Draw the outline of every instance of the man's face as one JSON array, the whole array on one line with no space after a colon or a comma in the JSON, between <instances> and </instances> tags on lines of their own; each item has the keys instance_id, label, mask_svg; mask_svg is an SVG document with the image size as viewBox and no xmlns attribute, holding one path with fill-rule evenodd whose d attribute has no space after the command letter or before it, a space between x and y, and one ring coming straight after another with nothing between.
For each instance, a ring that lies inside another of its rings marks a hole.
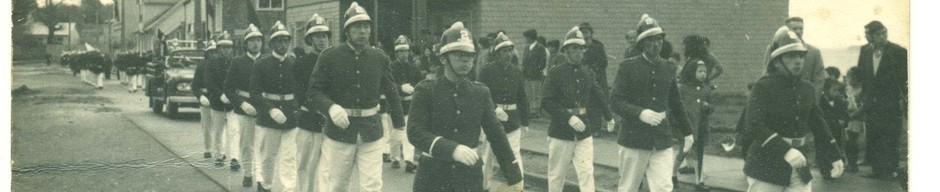
<instances>
[{"instance_id":1,"label":"man's face","mask_svg":"<svg viewBox=\"0 0 940 192\"><path fill-rule=\"evenodd\" d=\"M261 37L255 37L247 40L246 45L248 52L253 53L257 53L261 51L262 45L263 44L262 41Z\"/></svg>"},{"instance_id":2,"label":"man's face","mask_svg":"<svg viewBox=\"0 0 940 192\"><path fill-rule=\"evenodd\" d=\"M511 61L512 56L513 52L512 53L513 47L503 47L496 51L496 59L500 60L499 61L507 63Z\"/></svg>"},{"instance_id":3,"label":"man's face","mask_svg":"<svg viewBox=\"0 0 940 192\"><path fill-rule=\"evenodd\" d=\"M271 40L270 45L271 49L276 53L280 55L284 55L287 53L289 45L289 38L283 37L278 37L276 38Z\"/></svg>"},{"instance_id":4,"label":"man's face","mask_svg":"<svg viewBox=\"0 0 940 192\"><path fill-rule=\"evenodd\" d=\"M234 54L234 50L233 50L232 46L226 45L224 46L219 46L219 48L221 55L222 56L227 58L232 56Z\"/></svg>"},{"instance_id":5,"label":"man's face","mask_svg":"<svg viewBox=\"0 0 940 192\"><path fill-rule=\"evenodd\" d=\"M399 51L395 51L396 60L397 58L399 61L403 61L407 62L407 60L410 56L411 54L410 50L397 50Z\"/></svg>"},{"instance_id":6,"label":"man's face","mask_svg":"<svg viewBox=\"0 0 940 192\"><path fill-rule=\"evenodd\" d=\"M883 30L866 32L866 38L869 42L870 43L878 45L883 45L886 41L887 43L887 31L888 30L884 29Z\"/></svg>"},{"instance_id":7,"label":"man's face","mask_svg":"<svg viewBox=\"0 0 940 192\"><path fill-rule=\"evenodd\" d=\"M778 71L783 71L788 70L791 75L796 75L800 74L804 60L804 54L797 52L790 52L784 53L781 57L781 62L777 64Z\"/></svg>"},{"instance_id":8,"label":"man's face","mask_svg":"<svg viewBox=\"0 0 940 192\"><path fill-rule=\"evenodd\" d=\"M564 53L567 62L571 64L581 64L582 59L585 51L585 46L581 45L569 45L561 49Z\"/></svg>"},{"instance_id":9,"label":"man's face","mask_svg":"<svg viewBox=\"0 0 940 192\"><path fill-rule=\"evenodd\" d=\"M304 40L309 44L313 46L313 51L318 52L324 50L330 46L329 36L325 33L315 33L307 36L308 37Z\"/></svg>"},{"instance_id":10,"label":"man's face","mask_svg":"<svg viewBox=\"0 0 940 192\"><path fill-rule=\"evenodd\" d=\"M787 25L788 29L793 32L796 33L799 38L802 39L804 28L804 22L798 21L790 21L792 22L788 22Z\"/></svg>"},{"instance_id":11,"label":"man's face","mask_svg":"<svg viewBox=\"0 0 940 192\"><path fill-rule=\"evenodd\" d=\"M645 55L652 57L654 56L658 57L661 51L663 43L663 39L662 35L655 35L657 36L648 37L643 39L640 43Z\"/></svg>"},{"instance_id":12,"label":"man's face","mask_svg":"<svg viewBox=\"0 0 940 192\"><path fill-rule=\"evenodd\" d=\"M371 32L371 27L368 22L359 22L350 26L347 31L348 36L351 43L355 46L365 46L369 44L369 40Z\"/></svg>"},{"instance_id":13,"label":"man's face","mask_svg":"<svg viewBox=\"0 0 940 192\"><path fill-rule=\"evenodd\" d=\"M467 52L458 51L454 51L446 54L446 58L448 58L441 62L447 65L451 65L451 67L445 67L445 70L453 70L452 72L458 75L463 76L469 74L472 69L474 59L476 56L476 54Z\"/></svg>"}]
</instances>

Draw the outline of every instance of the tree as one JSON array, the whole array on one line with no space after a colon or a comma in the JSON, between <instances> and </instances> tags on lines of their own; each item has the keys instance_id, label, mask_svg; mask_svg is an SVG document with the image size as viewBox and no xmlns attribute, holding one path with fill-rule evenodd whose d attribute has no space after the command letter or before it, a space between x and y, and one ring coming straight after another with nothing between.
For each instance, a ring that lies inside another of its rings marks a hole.
<instances>
[{"instance_id":1,"label":"tree","mask_svg":"<svg viewBox=\"0 0 940 192\"><path fill-rule=\"evenodd\" d=\"M13 0L12 20L14 25L17 26L24 24L28 21L29 15L32 11L36 9L36 0Z\"/></svg>"},{"instance_id":2,"label":"tree","mask_svg":"<svg viewBox=\"0 0 940 192\"><path fill-rule=\"evenodd\" d=\"M46 0L45 6L35 9L32 15L35 20L40 22L48 28L47 43L53 43L54 32L67 26L60 26L59 23L63 22L67 22L71 21L71 16L82 14L77 6L69 6L62 3L66 1L53 2L52 0Z\"/></svg>"}]
</instances>

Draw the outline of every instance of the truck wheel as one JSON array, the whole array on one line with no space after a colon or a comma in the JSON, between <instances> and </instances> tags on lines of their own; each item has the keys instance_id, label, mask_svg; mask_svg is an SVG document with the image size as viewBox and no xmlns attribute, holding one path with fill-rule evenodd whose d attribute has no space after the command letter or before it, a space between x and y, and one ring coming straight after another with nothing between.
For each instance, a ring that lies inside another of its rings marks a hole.
<instances>
[{"instance_id":1,"label":"truck wheel","mask_svg":"<svg viewBox=\"0 0 940 192\"><path fill-rule=\"evenodd\" d=\"M163 103L157 101L151 97L150 100L152 111L155 113L161 113L163 109Z\"/></svg>"},{"instance_id":2,"label":"truck wheel","mask_svg":"<svg viewBox=\"0 0 940 192\"><path fill-rule=\"evenodd\" d=\"M167 104L167 115L172 119L176 118L178 114L179 105L180 104L171 102Z\"/></svg>"}]
</instances>

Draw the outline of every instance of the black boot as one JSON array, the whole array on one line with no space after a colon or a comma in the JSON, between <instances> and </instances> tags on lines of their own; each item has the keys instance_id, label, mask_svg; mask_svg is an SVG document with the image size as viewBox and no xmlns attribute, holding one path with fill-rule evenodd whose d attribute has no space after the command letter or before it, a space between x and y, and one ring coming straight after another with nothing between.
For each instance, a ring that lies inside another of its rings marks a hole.
<instances>
[{"instance_id":1,"label":"black boot","mask_svg":"<svg viewBox=\"0 0 940 192\"><path fill-rule=\"evenodd\" d=\"M395 160L396 161L392 161L391 164L391 168L394 169L399 169L400 167L399 161Z\"/></svg>"},{"instance_id":2,"label":"black boot","mask_svg":"<svg viewBox=\"0 0 940 192\"><path fill-rule=\"evenodd\" d=\"M231 161L230 169L234 172L235 172L239 171L241 166L240 165L236 158L235 160L234 157Z\"/></svg>"},{"instance_id":3,"label":"black boot","mask_svg":"<svg viewBox=\"0 0 940 192\"><path fill-rule=\"evenodd\" d=\"M406 165L405 170L405 172L411 173L415 173L415 172L418 167L417 165L409 161L405 161Z\"/></svg>"},{"instance_id":4,"label":"black boot","mask_svg":"<svg viewBox=\"0 0 940 192\"><path fill-rule=\"evenodd\" d=\"M208 159L212 157L211 153L209 152L205 152L204 154L204 158Z\"/></svg>"},{"instance_id":5,"label":"black boot","mask_svg":"<svg viewBox=\"0 0 940 192\"><path fill-rule=\"evenodd\" d=\"M387 163L391 162L391 159L389 154L383 154L383 162Z\"/></svg>"},{"instance_id":6,"label":"black boot","mask_svg":"<svg viewBox=\"0 0 940 192\"><path fill-rule=\"evenodd\" d=\"M243 182L242 183L243 187L248 187L252 186L253 182L253 180L251 176L247 176L243 178Z\"/></svg>"},{"instance_id":7,"label":"black boot","mask_svg":"<svg viewBox=\"0 0 940 192\"><path fill-rule=\"evenodd\" d=\"M224 154L221 158L217 159L216 158L215 166L218 167L224 167L224 161L225 157Z\"/></svg>"}]
</instances>

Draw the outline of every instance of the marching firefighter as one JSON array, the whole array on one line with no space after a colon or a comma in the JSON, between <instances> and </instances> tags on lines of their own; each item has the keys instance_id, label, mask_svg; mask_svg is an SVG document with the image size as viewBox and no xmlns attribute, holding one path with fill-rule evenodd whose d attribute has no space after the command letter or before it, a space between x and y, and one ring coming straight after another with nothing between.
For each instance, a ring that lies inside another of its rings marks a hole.
<instances>
[{"instance_id":1,"label":"marching firefighter","mask_svg":"<svg viewBox=\"0 0 940 192\"><path fill-rule=\"evenodd\" d=\"M211 64L207 66L206 83L206 87L209 92L209 100L213 111L222 111L224 114L224 124L220 126L221 130L217 130L220 147L219 147L223 154L228 155L223 157L222 165L224 166L224 158L227 157L231 158L230 167L231 171L239 171L241 167L237 160L241 157L238 148L239 136L237 122L233 110L227 97L223 99L224 87L228 69L230 68L229 58L233 57L234 53L234 44L226 30L222 32L216 44L218 53L218 57L213 59ZM221 163L217 161L217 166Z\"/></svg>"},{"instance_id":2,"label":"marching firefighter","mask_svg":"<svg viewBox=\"0 0 940 192\"><path fill-rule=\"evenodd\" d=\"M324 134L323 136L322 131L325 121L324 117L318 112L302 106L299 112L299 126L302 130L298 132L297 141L298 157L299 161L298 168L298 191L314 191L314 188L317 175L317 168L321 154L321 150ZM303 103L307 101L305 98L310 78L321 52L330 47L331 32L324 18L315 13L307 23L307 28L303 38L304 43L309 47L308 53L300 56L295 64L295 71L298 75L295 76L299 90L297 90L298 102Z\"/></svg>"},{"instance_id":3,"label":"marching firefighter","mask_svg":"<svg viewBox=\"0 0 940 192\"><path fill-rule=\"evenodd\" d=\"M206 53L203 65L205 65L201 80L201 84L199 92L203 95L199 99L201 105L206 106L210 108L209 114L211 119L210 126L210 139L212 147L211 150L216 155L215 166L220 167L224 166L227 152L225 142L225 132L226 118L228 109L220 99L222 85L219 76L224 74L225 70L229 67L216 42L210 40Z\"/></svg>"},{"instance_id":4,"label":"marching firefighter","mask_svg":"<svg viewBox=\"0 0 940 192\"><path fill-rule=\"evenodd\" d=\"M410 112L408 137L411 143L422 152L421 167L416 174L413 187L413 191L483 191L482 163L475 148L480 146L481 127L492 147L502 171L512 191L522 191L523 179L519 160L515 158L500 121L495 112L495 107L488 89L485 85L467 79L472 70L476 52L468 30L464 28L463 23L457 22L443 33L441 39L440 57L445 69L442 77L435 80L425 80L417 85Z\"/></svg>"},{"instance_id":5,"label":"marching firefighter","mask_svg":"<svg viewBox=\"0 0 940 192\"><path fill-rule=\"evenodd\" d=\"M380 106L388 109L395 128L402 129L404 122L398 89L390 72L390 59L382 50L369 46L373 23L364 8L353 2L345 13L344 32L346 43L323 51L313 72L308 89L306 107L328 116L330 120L324 130L327 139L323 140L321 161L318 166L317 184L320 191L348 191L351 171L358 170L360 191L382 191L382 149L387 143L378 112L380 95L386 95L388 106Z\"/></svg>"},{"instance_id":6,"label":"marching firefighter","mask_svg":"<svg viewBox=\"0 0 940 192\"><path fill-rule=\"evenodd\" d=\"M227 100L234 113L235 124L229 124L232 126L236 126L239 133L238 144L241 156L240 162L244 172L244 176L242 184L245 188L253 185L254 174L258 170L259 160L258 148L260 145L255 141L260 141L260 128L256 127L256 116L259 110L255 108L256 103L251 100L252 96L250 92L250 78L253 72L255 66L260 57L263 43L263 34L253 24L249 24L244 38L245 54L237 56L231 60L229 68L225 77L223 101ZM263 178L258 178L259 182Z\"/></svg>"},{"instance_id":7,"label":"marching firefighter","mask_svg":"<svg viewBox=\"0 0 940 192\"><path fill-rule=\"evenodd\" d=\"M524 167L521 156L520 149L523 132L528 130L528 105L527 94L525 91L525 83L521 70L512 60L514 45L507 35L501 32L495 37L493 44L495 44L494 50L491 57L491 63L485 66L481 69L480 82L486 85L490 90L490 94L495 105L495 113L503 127L515 158L519 160L520 168ZM496 177L495 168L495 158L492 154L490 145L487 142L483 147L486 149L483 154L484 168L484 187L489 188L489 183Z\"/></svg>"},{"instance_id":8,"label":"marching firefighter","mask_svg":"<svg viewBox=\"0 0 940 192\"><path fill-rule=\"evenodd\" d=\"M551 121L549 129L549 164L548 173L549 191L562 191L569 162L573 163L581 191L594 191L593 161L593 132L601 130L603 125L589 123L587 118L600 117L607 121L611 120L607 97L603 89L596 79L594 72L591 67L584 64L582 59L586 48L585 39L578 26L574 26L566 35L559 52L565 56L566 63L552 69L549 73L543 93L542 106L551 116Z\"/></svg>"},{"instance_id":9,"label":"marching firefighter","mask_svg":"<svg viewBox=\"0 0 940 192\"><path fill-rule=\"evenodd\" d=\"M194 74L193 81L191 85L191 90L200 102L200 119L201 127L203 131L205 152L204 153L204 158L211 159L214 154L220 157L218 147L218 141L216 140L218 133L215 132L213 125L215 123L221 124L223 121L213 121L211 104L209 98L210 97L207 82L208 64L209 58L214 57L217 51L217 48L214 41L210 41L207 45L205 52L205 63L197 66ZM129 70L127 75L132 75L131 70ZM133 84L131 88L136 88ZM137 62L135 58L133 62Z\"/></svg>"},{"instance_id":10,"label":"marching firefighter","mask_svg":"<svg viewBox=\"0 0 940 192\"><path fill-rule=\"evenodd\" d=\"M256 124L262 131L261 137L255 138L260 140L261 166L258 191L270 191L274 185L275 167L283 168L277 178L283 191L292 191L296 185L296 171L297 155L295 142L298 129L297 123L298 119L297 112L300 108L300 104L296 98L296 91L300 89L296 81L295 75L303 75L294 73L295 57L288 52L291 36L284 25L278 20L272 28L273 32L269 40L269 46L272 50L271 55L258 60L251 74L250 92L251 98L257 106L258 117Z\"/></svg>"},{"instance_id":11,"label":"marching firefighter","mask_svg":"<svg viewBox=\"0 0 940 192\"><path fill-rule=\"evenodd\" d=\"M824 119L819 107L815 89L811 83L800 79L802 66L807 49L797 35L785 26L775 32L771 55L767 65L766 75L757 81L748 100L746 111L746 123L745 136L754 141L749 148L745 159L744 172L747 177L749 191L811 191L810 181L812 177L807 159L803 154L808 150L806 144L806 134L812 132L815 142L817 162L831 164L830 176L836 178L841 176L843 169L842 153Z\"/></svg>"},{"instance_id":12,"label":"marching firefighter","mask_svg":"<svg viewBox=\"0 0 940 192\"><path fill-rule=\"evenodd\" d=\"M418 67L412 59L409 41L406 36L402 35L396 39L394 48L395 52L395 59L392 63L391 70L394 78L400 90L401 102L406 121L412 99L415 85L425 78L421 73ZM416 154L414 150L414 146L408 142L406 134L407 130L393 129L390 135L392 168L396 169L400 167L400 161L404 160L405 166L405 171L413 174L417 167L414 163Z\"/></svg>"},{"instance_id":13,"label":"marching firefighter","mask_svg":"<svg viewBox=\"0 0 940 192\"><path fill-rule=\"evenodd\" d=\"M615 78L611 99L611 108L624 119L618 131L618 138L620 161L620 179L618 187L619 191L638 191L643 178L647 179L649 190L656 192L673 190L672 178L675 155L671 147L676 134L672 131L680 131L684 141L684 152L688 150L694 142L691 127L679 94L676 78L677 65L660 56L665 34L657 22L650 15L643 14L636 28L638 47L643 52L622 62Z\"/></svg>"}]
</instances>

